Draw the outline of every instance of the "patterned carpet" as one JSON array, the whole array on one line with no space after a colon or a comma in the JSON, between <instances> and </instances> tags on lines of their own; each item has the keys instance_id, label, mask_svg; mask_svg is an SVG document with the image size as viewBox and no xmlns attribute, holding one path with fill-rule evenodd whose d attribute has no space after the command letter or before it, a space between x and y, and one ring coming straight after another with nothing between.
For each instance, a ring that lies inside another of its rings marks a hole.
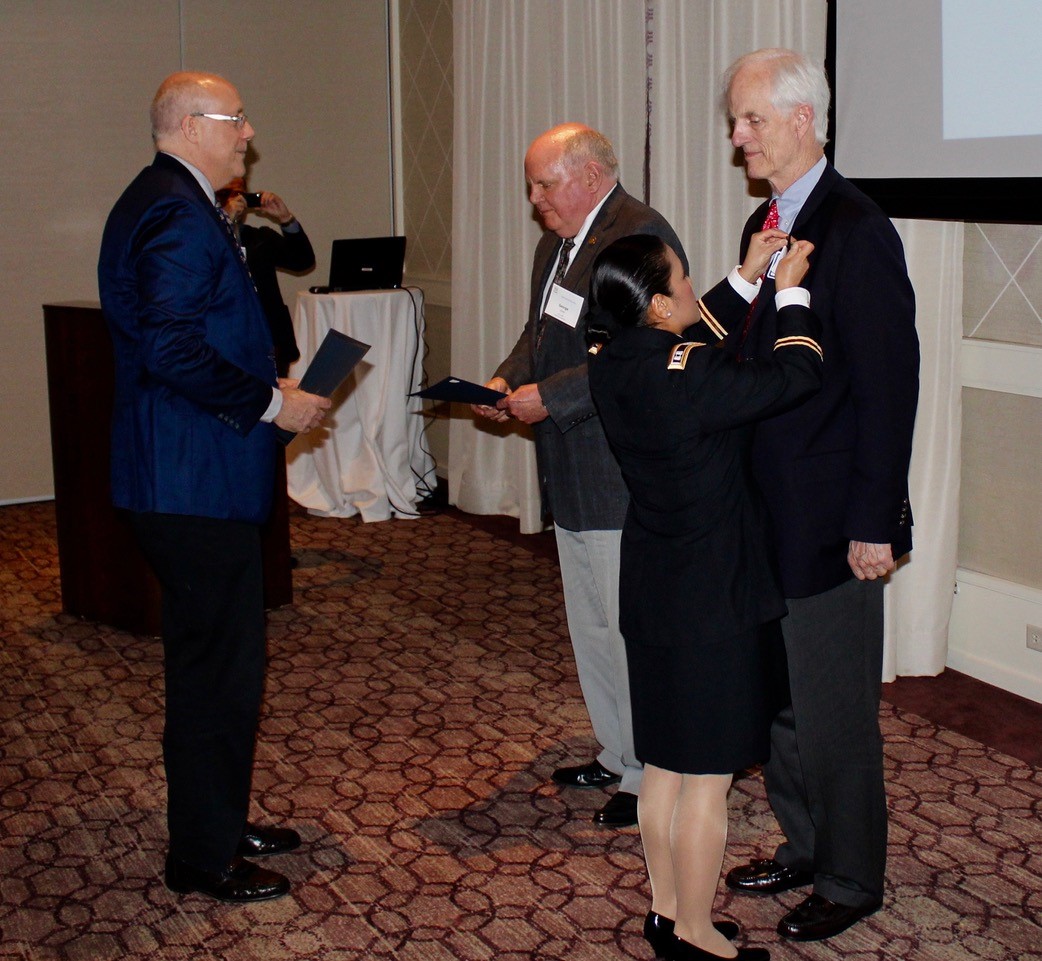
<instances>
[{"instance_id":1,"label":"patterned carpet","mask_svg":"<svg viewBox=\"0 0 1042 961\"><path fill-rule=\"evenodd\" d=\"M270 613L270 672L255 774L256 816L295 825L305 837L305 849L276 861L295 883L289 898L250 907L224 906L198 895L175 897L160 882L165 833L160 755L161 707L159 643L61 614L52 504L0 508L0 895L0 958L38 960L148 959L485 961L650 959L639 930L649 896L637 831L600 831L588 819L605 794L558 790L547 779L556 764L591 757L593 746L565 633L558 572L541 552L515 548L452 512L378 524L293 515L296 604ZM721 887L719 914L740 920L753 944L768 945L775 959L1042 959L1042 772L908 713L883 705L892 825L886 909L830 942L799 946L778 942L772 926L800 892L760 900L732 896ZM759 776L735 784L726 866L765 851L763 836L777 837Z\"/></svg>"}]
</instances>

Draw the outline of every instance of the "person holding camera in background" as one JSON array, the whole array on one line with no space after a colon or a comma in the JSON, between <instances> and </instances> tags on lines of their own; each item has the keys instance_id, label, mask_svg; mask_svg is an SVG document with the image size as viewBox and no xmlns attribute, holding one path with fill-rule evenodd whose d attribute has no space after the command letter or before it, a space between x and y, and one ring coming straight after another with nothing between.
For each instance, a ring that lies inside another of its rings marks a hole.
<instances>
[{"instance_id":1,"label":"person holding camera in background","mask_svg":"<svg viewBox=\"0 0 1042 961\"><path fill-rule=\"evenodd\" d=\"M280 196L270 191L247 193L245 178L234 178L217 193L218 201L232 223L241 246L245 251L247 262L268 321L275 347L276 369L279 377L288 377L288 367L300 357L295 338L291 315L283 300L276 272L280 269L303 273L315 267L315 255L311 244L301 225ZM281 233L269 227L256 227L242 223L246 213L252 209L273 219L280 225Z\"/></svg>"}]
</instances>

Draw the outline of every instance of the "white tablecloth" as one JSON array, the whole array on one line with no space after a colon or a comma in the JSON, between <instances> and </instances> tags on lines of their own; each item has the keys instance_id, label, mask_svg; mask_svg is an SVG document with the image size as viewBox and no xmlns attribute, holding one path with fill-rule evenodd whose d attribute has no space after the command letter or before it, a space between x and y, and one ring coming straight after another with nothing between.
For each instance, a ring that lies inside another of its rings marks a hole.
<instances>
[{"instance_id":1,"label":"white tablecloth","mask_svg":"<svg viewBox=\"0 0 1042 961\"><path fill-rule=\"evenodd\" d=\"M333 407L320 428L296 437L286 450L289 497L315 514L344 517L360 514L365 522L415 517L417 499L435 486L433 460L425 448L421 399L406 396L419 388L422 372L424 319L422 291L415 289L331 294L298 293L294 322L300 358L289 371L291 377L300 377L329 329L334 328L372 346L333 399Z\"/></svg>"}]
</instances>

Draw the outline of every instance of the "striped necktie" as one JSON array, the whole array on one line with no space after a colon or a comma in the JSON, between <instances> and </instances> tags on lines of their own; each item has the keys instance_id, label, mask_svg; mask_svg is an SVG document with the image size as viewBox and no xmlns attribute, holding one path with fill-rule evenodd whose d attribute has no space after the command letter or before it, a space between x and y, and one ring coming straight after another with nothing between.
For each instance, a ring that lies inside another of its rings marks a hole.
<instances>
[{"instance_id":1,"label":"striped necktie","mask_svg":"<svg viewBox=\"0 0 1042 961\"><path fill-rule=\"evenodd\" d=\"M575 244L573 238L565 238L562 243L557 267L551 287L562 284L568 269L571 251ZM546 326L546 316L545 309L541 314L538 322L537 341L536 346L538 350L541 345Z\"/></svg>"}]
</instances>

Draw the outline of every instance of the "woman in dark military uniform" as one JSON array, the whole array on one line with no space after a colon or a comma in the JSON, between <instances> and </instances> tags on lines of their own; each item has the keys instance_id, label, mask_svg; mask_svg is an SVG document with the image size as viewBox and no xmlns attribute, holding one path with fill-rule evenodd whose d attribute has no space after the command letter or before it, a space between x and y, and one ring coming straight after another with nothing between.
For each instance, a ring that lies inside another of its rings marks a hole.
<instances>
[{"instance_id":1,"label":"woman in dark military uniform","mask_svg":"<svg viewBox=\"0 0 1042 961\"><path fill-rule=\"evenodd\" d=\"M659 957L682 959L734 957L734 922L712 923L710 913L720 874L727 824L726 796L734 771L763 761L769 754L769 724L778 704L777 658L784 657L776 620L785 612L769 541L767 513L748 472L752 423L796 405L819 388L821 375L820 326L799 283L807 271L812 246L773 230L755 236L740 276L753 282L772 262L779 299L779 335L773 360L736 363L732 356L708 346L716 321L696 298L677 256L655 236L633 236L616 241L598 257L590 289L604 326L591 325L590 336L607 344L590 350L590 387L609 441L632 497L622 533L619 622L626 642L637 755L645 766L639 801L639 823L654 897L644 932ZM765 950L742 948L736 956L750 961L770 957Z\"/></svg>"}]
</instances>

